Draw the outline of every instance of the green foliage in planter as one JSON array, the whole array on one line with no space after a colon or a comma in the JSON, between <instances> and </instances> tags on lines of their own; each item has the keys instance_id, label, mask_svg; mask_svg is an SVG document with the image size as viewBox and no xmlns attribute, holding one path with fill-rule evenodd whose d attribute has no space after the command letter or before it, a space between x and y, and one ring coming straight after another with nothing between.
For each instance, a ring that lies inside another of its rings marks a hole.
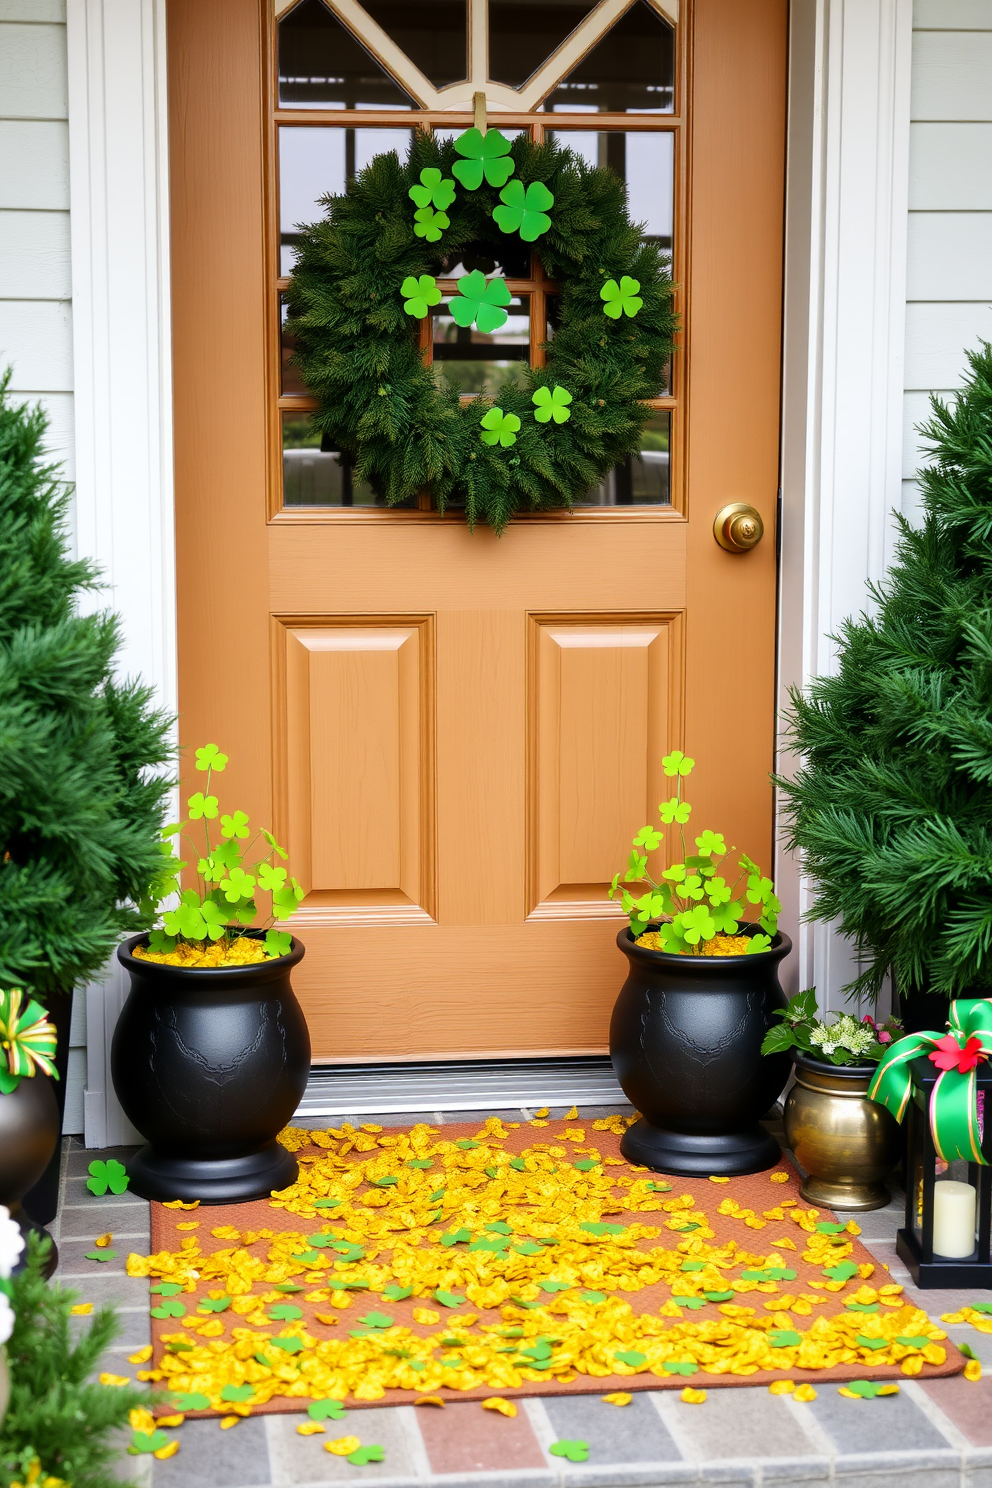
<instances>
[{"instance_id":1,"label":"green foliage in planter","mask_svg":"<svg viewBox=\"0 0 992 1488\"><path fill-rule=\"evenodd\" d=\"M879 1025L869 1014L860 1019L850 1014L840 1014L829 1024L819 1016L815 990L810 988L792 997L785 1009L773 1008L773 1017L782 1020L769 1028L761 1046L762 1054L773 1054L795 1049L820 1061L840 1066L878 1063L888 1046L903 1035L904 1030L900 1020L892 1018Z\"/></svg>"},{"instance_id":2,"label":"green foliage in planter","mask_svg":"<svg viewBox=\"0 0 992 1488\"><path fill-rule=\"evenodd\" d=\"M0 378L0 986L29 986L38 995L66 990L97 971L123 933L142 928L134 906L156 873L160 862L158 839L168 782L151 771L169 757L167 719L151 707L149 688L114 677L114 659L120 643L119 621L111 613L78 614L80 600L98 585L94 565L69 557L65 527L68 493L56 467L43 462L42 444L47 422L42 409L14 406L7 374Z\"/></svg>"},{"instance_id":3,"label":"green foliage in planter","mask_svg":"<svg viewBox=\"0 0 992 1488\"><path fill-rule=\"evenodd\" d=\"M101 1308L74 1343L70 1328L70 1313L76 1294L46 1283L41 1272L48 1243L31 1235L26 1269L6 1283L15 1315L14 1330L6 1346L11 1380L10 1404L0 1432L0 1483L26 1478L34 1457L40 1459L43 1480L49 1474L77 1488L120 1488L113 1469L118 1450L108 1440L110 1433L126 1424L130 1409L148 1404L148 1393L136 1388L100 1385L89 1381L101 1357L120 1329L113 1309Z\"/></svg>"},{"instance_id":4,"label":"green foliage in planter","mask_svg":"<svg viewBox=\"0 0 992 1488\"><path fill-rule=\"evenodd\" d=\"M811 918L838 921L863 958L861 974L844 990L875 997L890 966L898 986L954 994L969 988L992 989L992 345L969 354L970 373L954 405L932 399L933 416L921 431L933 447L934 461L920 476L925 514L919 529L897 514L900 535L894 563L883 584L870 586L875 611L841 626L837 675L816 679L804 695L794 690L787 721L792 742L803 761L793 780L781 780L794 846L816 886Z\"/></svg>"}]
</instances>

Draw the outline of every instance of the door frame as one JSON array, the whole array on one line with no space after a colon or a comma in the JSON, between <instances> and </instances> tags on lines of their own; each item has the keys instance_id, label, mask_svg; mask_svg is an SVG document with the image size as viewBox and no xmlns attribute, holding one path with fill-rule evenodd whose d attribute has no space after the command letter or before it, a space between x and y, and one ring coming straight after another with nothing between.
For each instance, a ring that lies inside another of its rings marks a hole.
<instances>
[{"instance_id":1,"label":"door frame","mask_svg":"<svg viewBox=\"0 0 992 1488\"><path fill-rule=\"evenodd\" d=\"M864 581L881 577L891 553L890 511L900 502L912 0L791 0L787 154L778 696L833 664L828 632L864 602ZM149 681L166 709L176 710L175 547L173 529L165 0L67 0L76 452L74 519L78 551L101 565L125 630L125 668ZM88 1146L132 1140L109 1081L109 1046L121 993L115 966L85 993L90 1034L85 1109ZM827 927L799 924L805 893L794 861L780 850L776 866L786 928L795 939L794 986L817 984L825 1004L849 978L850 948Z\"/></svg>"}]
</instances>

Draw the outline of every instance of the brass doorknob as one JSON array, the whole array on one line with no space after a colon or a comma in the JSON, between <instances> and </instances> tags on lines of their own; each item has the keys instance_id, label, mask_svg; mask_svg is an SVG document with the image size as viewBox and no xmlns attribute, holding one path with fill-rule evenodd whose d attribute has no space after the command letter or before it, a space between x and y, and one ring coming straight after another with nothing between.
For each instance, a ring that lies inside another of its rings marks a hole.
<instances>
[{"instance_id":1,"label":"brass doorknob","mask_svg":"<svg viewBox=\"0 0 992 1488\"><path fill-rule=\"evenodd\" d=\"M716 542L729 553L744 553L755 547L762 538L764 530L762 518L754 507L745 503L732 503L723 507L716 515L713 529Z\"/></svg>"}]
</instances>

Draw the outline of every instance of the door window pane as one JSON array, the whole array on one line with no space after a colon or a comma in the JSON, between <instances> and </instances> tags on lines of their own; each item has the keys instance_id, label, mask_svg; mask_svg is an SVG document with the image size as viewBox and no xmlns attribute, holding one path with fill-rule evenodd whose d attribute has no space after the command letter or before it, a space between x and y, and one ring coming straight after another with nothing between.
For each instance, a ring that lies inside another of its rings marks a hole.
<instances>
[{"instance_id":1,"label":"door window pane","mask_svg":"<svg viewBox=\"0 0 992 1488\"><path fill-rule=\"evenodd\" d=\"M475 241L449 254L444 261L438 277L457 278L478 269L488 277L499 270L505 278L513 279L528 278L531 273L531 255L528 245L512 235L503 235L499 241Z\"/></svg>"},{"instance_id":2,"label":"door window pane","mask_svg":"<svg viewBox=\"0 0 992 1488\"><path fill-rule=\"evenodd\" d=\"M319 220L326 211L319 201L322 196L343 194L347 182L377 155L395 150L402 161L406 158L412 135L412 130L400 128L348 128L319 126L282 126L279 131L280 189L280 273L285 276L292 272L299 225Z\"/></svg>"},{"instance_id":3,"label":"door window pane","mask_svg":"<svg viewBox=\"0 0 992 1488\"><path fill-rule=\"evenodd\" d=\"M521 386L525 383L525 369L529 363L530 336L529 295L519 295L507 306L508 320L496 333L486 335L474 328L462 328L451 317L448 299L442 302L434 316L434 334L433 353L436 373L463 393L495 393L503 382L510 380Z\"/></svg>"},{"instance_id":4,"label":"door window pane","mask_svg":"<svg viewBox=\"0 0 992 1488\"><path fill-rule=\"evenodd\" d=\"M387 505L369 484L356 480L349 457L330 448L312 428L309 414L284 411L282 417L283 451L283 505L290 508L311 507L381 507ZM413 509L415 502L412 498L401 506Z\"/></svg>"},{"instance_id":5,"label":"door window pane","mask_svg":"<svg viewBox=\"0 0 992 1488\"><path fill-rule=\"evenodd\" d=\"M582 507L599 506L670 505L670 440L671 414L669 410L654 410L641 435L640 450L608 474L603 482L587 491L574 505Z\"/></svg>"},{"instance_id":6,"label":"door window pane","mask_svg":"<svg viewBox=\"0 0 992 1488\"><path fill-rule=\"evenodd\" d=\"M674 105L674 30L646 0L637 0L635 4L548 97L543 107L564 111L592 109L602 112L672 112Z\"/></svg>"},{"instance_id":7,"label":"door window pane","mask_svg":"<svg viewBox=\"0 0 992 1488\"><path fill-rule=\"evenodd\" d=\"M279 21L279 97L281 106L295 108L380 108L409 109L414 105L409 96L320 0L302 1Z\"/></svg>"},{"instance_id":8,"label":"door window pane","mask_svg":"<svg viewBox=\"0 0 992 1488\"><path fill-rule=\"evenodd\" d=\"M674 212L674 134L670 132L644 132L565 130L549 131L549 137L570 148L591 166L606 166L614 170L626 183L630 216L634 222L643 224L645 234L669 253L672 247Z\"/></svg>"},{"instance_id":9,"label":"door window pane","mask_svg":"<svg viewBox=\"0 0 992 1488\"><path fill-rule=\"evenodd\" d=\"M466 0L376 0L362 0L364 9L401 49L420 71L437 87L464 80L467 74Z\"/></svg>"},{"instance_id":10,"label":"door window pane","mask_svg":"<svg viewBox=\"0 0 992 1488\"><path fill-rule=\"evenodd\" d=\"M490 78L495 81L519 88L537 70L594 8L596 0L560 0L556 3L539 0L489 0Z\"/></svg>"}]
</instances>

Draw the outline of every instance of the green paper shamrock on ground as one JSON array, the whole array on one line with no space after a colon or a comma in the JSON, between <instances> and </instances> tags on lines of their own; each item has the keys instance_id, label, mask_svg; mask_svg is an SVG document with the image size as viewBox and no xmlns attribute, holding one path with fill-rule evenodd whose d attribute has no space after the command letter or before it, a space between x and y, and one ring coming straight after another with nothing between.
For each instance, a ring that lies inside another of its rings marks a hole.
<instances>
[{"instance_id":1,"label":"green paper shamrock on ground","mask_svg":"<svg viewBox=\"0 0 992 1488\"><path fill-rule=\"evenodd\" d=\"M442 1245L448 1248L460 1243L468 1243L471 1239L471 1231L463 1227L457 1230L443 1234L440 1238Z\"/></svg>"},{"instance_id":2,"label":"green paper shamrock on ground","mask_svg":"<svg viewBox=\"0 0 992 1488\"><path fill-rule=\"evenodd\" d=\"M432 1168L433 1164L433 1160L429 1158L415 1159L407 1160L405 1164L407 1167L426 1170Z\"/></svg>"},{"instance_id":3,"label":"green paper shamrock on ground","mask_svg":"<svg viewBox=\"0 0 992 1488\"><path fill-rule=\"evenodd\" d=\"M714 1303L719 1303L731 1301L735 1295L734 1290L726 1290L722 1291L708 1291L703 1293L707 1300Z\"/></svg>"},{"instance_id":4,"label":"green paper shamrock on ground","mask_svg":"<svg viewBox=\"0 0 992 1488\"><path fill-rule=\"evenodd\" d=\"M769 1335L769 1340L771 1348L783 1348L801 1345L801 1335L797 1332L790 1330L772 1330Z\"/></svg>"},{"instance_id":5,"label":"green paper shamrock on ground","mask_svg":"<svg viewBox=\"0 0 992 1488\"><path fill-rule=\"evenodd\" d=\"M554 1293L569 1290L571 1286L571 1283L550 1279L541 1281L540 1286L541 1290L547 1293Z\"/></svg>"},{"instance_id":6,"label":"green paper shamrock on ground","mask_svg":"<svg viewBox=\"0 0 992 1488\"><path fill-rule=\"evenodd\" d=\"M312 1205L316 1208L335 1207L339 1206L342 1201L340 1199L324 1197L314 1200Z\"/></svg>"},{"instance_id":7,"label":"green paper shamrock on ground","mask_svg":"<svg viewBox=\"0 0 992 1488\"><path fill-rule=\"evenodd\" d=\"M314 1401L308 1406L307 1413L311 1419L321 1422L328 1419L340 1420L345 1418L346 1412L342 1401L328 1398Z\"/></svg>"},{"instance_id":8,"label":"green paper shamrock on ground","mask_svg":"<svg viewBox=\"0 0 992 1488\"><path fill-rule=\"evenodd\" d=\"M209 1397L199 1392L184 1393L180 1392L171 1396L171 1404L176 1411L185 1413L192 1411L208 1409L210 1404Z\"/></svg>"},{"instance_id":9,"label":"green paper shamrock on ground","mask_svg":"<svg viewBox=\"0 0 992 1488\"><path fill-rule=\"evenodd\" d=\"M302 1309L291 1303L280 1303L270 1307L268 1315L272 1321L295 1321L303 1316Z\"/></svg>"},{"instance_id":10,"label":"green paper shamrock on ground","mask_svg":"<svg viewBox=\"0 0 992 1488\"><path fill-rule=\"evenodd\" d=\"M665 1361L662 1368L668 1373L677 1374L681 1376L690 1376L698 1371L698 1365L692 1361Z\"/></svg>"},{"instance_id":11,"label":"green paper shamrock on ground","mask_svg":"<svg viewBox=\"0 0 992 1488\"><path fill-rule=\"evenodd\" d=\"M131 1442L127 1450L130 1455L150 1454L162 1449L168 1445L170 1439L164 1431L156 1430L152 1433L144 1433L136 1431L132 1433Z\"/></svg>"},{"instance_id":12,"label":"green paper shamrock on ground","mask_svg":"<svg viewBox=\"0 0 992 1488\"><path fill-rule=\"evenodd\" d=\"M129 1177L123 1164L114 1158L107 1161L95 1160L89 1164L88 1171L91 1176L87 1180L86 1187L96 1196L103 1196L109 1191L116 1195L124 1193L129 1185Z\"/></svg>"},{"instance_id":13,"label":"green paper shamrock on ground","mask_svg":"<svg viewBox=\"0 0 992 1488\"><path fill-rule=\"evenodd\" d=\"M394 1319L389 1315L377 1311L373 1311L360 1318L359 1322L369 1328L378 1329L387 1329L393 1326Z\"/></svg>"},{"instance_id":14,"label":"green paper shamrock on ground","mask_svg":"<svg viewBox=\"0 0 992 1488\"><path fill-rule=\"evenodd\" d=\"M565 423L571 416L571 411L568 406L572 400L572 395L563 387L555 385L553 389L543 386L538 388L532 396L532 401L536 406L534 417L538 423L547 423L553 419L556 424Z\"/></svg>"},{"instance_id":15,"label":"green paper shamrock on ground","mask_svg":"<svg viewBox=\"0 0 992 1488\"><path fill-rule=\"evenodd\" d=\"M580 1223L580 1229L595 1236L624 1234L626 1227L620 1224L614 1224L607 1222L599 1222L585 1221Z\"/></svg>"},{"instance_id":16,"label":"green paper shamrock on ground","mask_svg":"<svg viewBox=\"0 0 992 1488\"><path fill-rule=\"evenodd\" d=\"M385 1175L385 1176L371 1180L372 1186L383 1187L397 1186L399 1179L394 1175Z\"/></svg>"},{"instance_id":17,"label":"green paper shamrock on ground","mask_svg":"<svg viewBox=\"0 0 992 1488\"><path fill-rule=\"evenodd\" d=\"M433 1295L435 1300L442 1305L449 1308L453 1308L461 1305L466 1301L465 1296L454 1292L443 1289L437 1289Z\"/></svg>"},{"instance_id":18,"label":"green paper shamrock on ground","mask_svg":"<svg viewBox=\"0 0 992 1488\"><path fill-rule=\"evenodd\" d=\"M361 1246L344 1240L332 1241L332 1248L341 1255L342 1260L348 1263L352 1263L364 1258L365 1252Z\"/></svg>"},{"instance_id":19,"label":"green paper shamrock on ground","mask_svg":"<svg viewBox=\"0 0 992 1488\"><path fill-rule=\"evenodd\" d=\"M631 318L642 308L643 300L637 295L641 285L637 280L625 275L618 284L615 279L608 279L601 289L601 298L604 302L604 312L609 318L619 319L623 313Z\"/></svg>"},{"instance_id":20,"label":"green paper shamrock on ground","mask_svg":"<svg viewBox=\"0 0 992 1488\"><path fill-rule=\"evenodd\" d=\"M846 1281L857 1274L857 1264L845 1260L832 1267L823 1268L823 1274L833 1281Z\"/></svg>"},{"instance_id":21,"label":"green paper shamrock on ground","mask_svg":"<svg viewBox=\"0 0 992 1488\"><path fill-rule=\"evenodd\" d=\"M504 1221L495 1221L485 1224L485 1230L505 1236L511 1236L513 1233L511 1226Z\"/></svg>"},{"instance_id":22,"label":"green paper shamrock on ground","mask_svg":"<svg viewBox=\"0 0 992 1488\"><path fill-rule=\"evenodd\" d=\"M426 207L414 212L414 234L420 238L425 238L429 242L436 242L440 240L443 231L450 226L450 220L446 213L437 211L430 207Z\"/></svg>"},{"instance_id":23,"label":"green paper shamrock on ground","mask_svg":"<svg viewBox=\"0 0 992 1488\"><path fill-rule=\"evenodd\" d=\"M701 1308L706 1305L708 1299L704 1296L673 1296L672 1299L679 1307L685 1307L693 1310Z\"/></svg>"},{"instance_id":24,"label":"green paper shamrock on ground","mask_svg":"<svg viewBox=\"0 0 992 1488\"><path fill-rule=\"evenodd\" d=\"M845 1303L846 1309L852 1312L875 1313L879 1312L881 1306L877 1303L860 1303L849 1298Z\"/></svg>"},{"instance_id":25,"label":"green paper shamrock on ground","mask_svg":"<svg viewBox=\"0 0 992 1488\"><path fill-rule=\"evenodd\" d=\"M459 326L466 329L475 324L480 332L488 334L497 330L505 324L508 318L507 312L503 307L511 303L512 297L503 278L497 277L487 280L481 270L476 269L458 280L458 295L451 298L450 307L452 317Z\"/></svg>"},{"instance_id":26,"label":"green paper shamrock on ground","mask_svg":"<svg viewBox=\"0 0 992 1488\"><path fill-rule=\"evenodd\" d=\"M403 1300L411 1296L413 1290L411 1286L403 1287L395 1284L391 1284L384 1289L383 1295L386 1300L393 1301Z\"/></svg>"},{"instance_id":27,"label":"green paper shamrock on ground","mask_svg":"<svg viewBox=\"0 0 992 1488\"><path fill-rule=\"evenodd\" d=\"M616 1351L613 1358L633 1369L641 1369L647 1362L647 1356L637 1350Z\"/></svg>"},{"instance_id":28,"label":"green paper shamrock on ground","mask_svg":"<svg viewBox=\"0 0 992 1488\"><path fill-rule=\"evenodd\" d=\"M175 1295L183 1290L183 1287L177 1283L163 1281L155 1283L150 1286L150 1291L166 1297Z\"/></svg>"},{"instance_id":29,"label":"green paper shamrock on ground","mask_svg":"<svg viewBox=\"0 0 992 1488\"><path fill-rule=\"evenodd\" d=\"M580 1294L581 1300L590 1304L597 1304L606 1301L606 1294L594 1291L586 1291Z\"/></svg>"},{"instance_id":30,"label":"green paper shamrock on ground","mask_svg":"<svg viewBox=\"0 0 992 1488\"><path fill-rule=\"evenodd\" d=\"M385 1457L384 1448L380 1445L371 1444L361 1446L349 1455L347 1459L349 1463L360 1466L383 1461Z\"/></svg>"},{"instance_id":31,"label":"green paper shamrock on ground","mask_svg":"<svg viewBox=\"0 0 992 1488\"><path fill-rule=\"evenodd\" d=\"M151 1309L151 1316L160 1319L185 1316L187 1310L185 1304L172 1297L163 1301L159 1307Z\"/></svg>"},{"instance_id":32,"label":"green paper shamrock on ground","mask_svg":"<svg viewBox=\"0 0 992 1488\"><path fill-rule=\"evenodd\" d=\"M95 1250L86 1254L85 1258L97 1262L104 1262L117 1256L117 1251L113 1249L109 1249Z\"/></svg>"},{"instance_id":33,"label":"green paper shamrock on ground","mask_svg":"<svg viewBox=\"0 0 992 1488\"><path fill-rule=\"evenodd\" d=\"M856 1343L858 1347L867 1349L874 1351L888 1347L889 1340L885 1338L876 1338L858 1334L856 1337Z\"/></svg>"},{"instance_id":34,"label":"green paper shamrock on ground","mask_svg":"<svg viewBox=\"0 0 992 1488\"><path fill-rule=\"evenodd\" d=\"M497 129L491 129L484 135L476 128L472 127L454 141L454 148L463 158L452 165L452 173L466 190L476 190L482 185L483 179L491 186L497 188L504 186L514 172L515 166L513 160L508 158L512 143Z\"/></svg>"},{"instance_id":35,"label":"green paper shamrock on ground","mask_svg":"<svg viewBox=\"0 0 992 1488\"><path fill-rule=\"evenodd\" d=\"M924 1348L930 1342L929 1338L923 1335L905 1336L896 1336L895 1342L903 1346L919 1350ZM963 1347L959 1345L960 1351L964 1353L966 1346ZM967 1356L971 1356L970 1349Z\"/></svg>"},{"instance_id":36,"label":"green paper shamrock on ground","mask_svg":"<svg viewBox=\"0 0 992 1488\"><path fill-rule=\"evenodd\" d=\"M276 1347L290 1354L294 1354L300 1351L304 1348L304 1343L300 1338L295 1337L277 1338L273 1338L268 1340L271 1346Z\"/></svg>"},{"instance_id":37,"label":"green paper shamrock on ground","mask_svg":"<svg viewBox=\"0 0 992 1488\"><path fill-rule=\"evenodd\" d=\"M520 180L513 180L499 193L502 204L494 209L493 217L500 230L507 234L518 232L523 241L533 242L550 228L551 220L546 211L554 204L554 194L541 182L533 182L525 188Z\"/></svg>"},{"instance_id":38,"label":"green paper shamrock on ground","mask_svg":"<svg viewBox=\"0 0 992 1488\"><path fill-rule=\"evenodd\" d=\"M492 408L481 419L481 428L480 439L485 445L508 447L515 443L521 424L520 418L511 413L505 413L498 408Z\"/></svg>"},{"instance_id":39,"label":"green paper shamrock on ground","mask_svg":"<svg viewBox=\"0 0 992 1488\"><path fill-rule=\"evenodd\" d=\"M573 1165L577 1170L585 1172L600 1166L600 1160L596 1158L588 1158L576 1161Z\"/></svg>"},{"instance_id":40,"label":"green paper shamrock on ground","mask_svg":"<svg viewBox=\"0 0 992 1488\"><path fill-rule=\"evenodd\" d=\"M880 1395L884 1397L899 1393L899 1386L889 1382L877 1382L860 1379L856 1379L839 1388L839 1392L846 1390L850 1393L865 1399L873 1399Z\"/></svg>"},{"instance_id":41,"label":"green paper shamrock on ground","mask_svg":"<svg viewBox=\"0 0 992 1488\"><path fill-rule=\"evenodd\" d=\"M589 1450L588 1444L585 1440L573 1439L562 1439L550 1445L549 1450L552 1455L563 1457L572 1462L582 1462L588 1460Z\"/></svg>"},{"instance_id":42,"label":"green paper shamrock on ground","mask_svg":"<svg viewBox=\"0 0 992 1488\"><path fill-rule=\"evenodd\" d=\"M418 209L433 207L443 212L454 202L456 194L454 181L449 178L444 178L438 168L427 168L420 171L420 184L410 188L408 194Z\"/></svg>"}]
</instances>

